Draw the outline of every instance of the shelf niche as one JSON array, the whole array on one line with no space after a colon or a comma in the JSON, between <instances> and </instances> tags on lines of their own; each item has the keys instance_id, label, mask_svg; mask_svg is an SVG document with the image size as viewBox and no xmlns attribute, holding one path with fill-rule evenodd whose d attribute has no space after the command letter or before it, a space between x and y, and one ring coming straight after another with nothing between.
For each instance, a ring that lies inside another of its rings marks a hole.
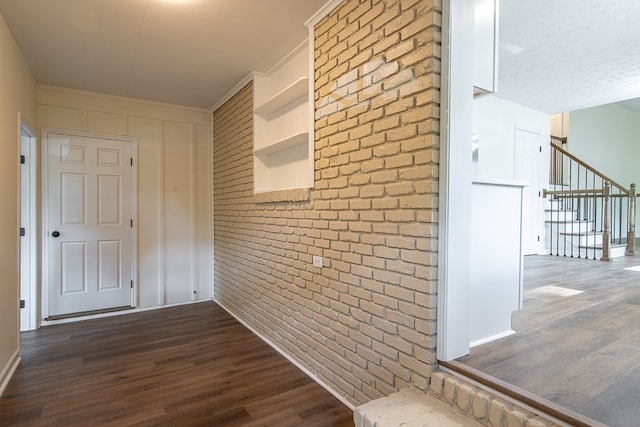
<instances>
[{"instance_id":1,"label":"shelf niche","mask_svg":"<svg viewBox=\"0 0 640 427\"><path fill-rule=\"evenodd\" d=\"M309 46L306 40L282 60L267 73L254 72L254 194L274 191L313 187L314 158L313 153L313 132L308 131L312 128L313 120L310 95L312 91L312 84L309 78Z\"/></svg>"}]
</instances>

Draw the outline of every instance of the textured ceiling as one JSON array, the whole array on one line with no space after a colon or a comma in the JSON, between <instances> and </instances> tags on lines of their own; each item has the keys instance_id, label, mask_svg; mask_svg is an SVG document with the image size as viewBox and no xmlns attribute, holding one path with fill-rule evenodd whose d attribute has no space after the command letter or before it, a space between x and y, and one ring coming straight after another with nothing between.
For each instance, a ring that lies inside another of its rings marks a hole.
<instances>
[{"instance_id":1,"label":"textured ceiling","mask_svg":"<svg viewBox=\"0 0 640 427\"><path fill-rule=\"evenodd\" d=\"M305 23L327 0L42 0L0 0L0 11L39 83L176 104L209 108L252 71L265 71L309 36Z\"/></svg>"},{"instance_id":2,"label":"textured ceiling","mask_svg":"<svg viewBox=\"0 0 640 427\"><path fill-rule=\"evenodd\" d=\"M265 71L308 36L303 23L327 1L324 0L0 0L0 11L28 62L38 82L72 88L163 102L209 108L217 102L252 70ZM572 110L640 97L640 0L501 0L500 17L499 96L548 113Z\"/></svg>"},{"instance_id":3,"label":"textured ceiling","mask_svg":"<svg viewBox=\"0 0 640 427\"><path fill-rule=\"evenodd\" d=\"M502 0L500 6L499 96L547 113L568 111L640 97L640 0L537 0L533 1L515 0Z\"/></svg>"}]
</instances>

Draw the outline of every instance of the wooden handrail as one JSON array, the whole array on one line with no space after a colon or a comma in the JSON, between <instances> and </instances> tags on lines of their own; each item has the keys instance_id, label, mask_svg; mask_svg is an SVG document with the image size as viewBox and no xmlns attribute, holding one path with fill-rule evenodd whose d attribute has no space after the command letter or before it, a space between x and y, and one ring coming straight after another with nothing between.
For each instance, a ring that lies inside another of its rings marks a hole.
<instances>
[{"instance_id":1,"label":"wooden handrail","mask_svg":"<svg viewBox=\"0 0 640 427\"><path fill-rule=\"evenodd\" d=\"M567 190L549 190L543 189L543 196L545 197L548 195L555 195L564 196L581 195L600 194L604 193L603 189L599 189Z\"/></svg>"},{"instance_id":2,"label":"wooden handrail","mask_svg":"<svg viewBox=\"0 0 640 427\"><path fill-rule=\"evenodd\" d=\"M625 254L631 256L635 254L635 234L636 200L637 194L635 184L631 184L629 188L625 188L620 184L570 153L561 147L567 138L552 137L550 142L551 150L551 169L550 182L553 190L542 190L545 197L552 196L553 199L570 201L571 210L577 205L576 213L581 212L581 218L595 220L598 214L597 210L602 209L601 229L602 233L602 255L601 260L608 262L611 258L611 239L616 236L619 244L623 239L622 229L624 225L623 218L623 206L627 206L625 216L627 221L626 246ZM572 180L571 165L577 165L578 178L581 166L586 170L585 177L585 187L590 187L587 177L590 173L593 180L590 186L602 184L602 188L585 188L576 189L572 188L575 184L580 187L578 180ZM568 170L568 177L565 173L565 158L570 160ZM573 257L574 242L572 236L569 246ZM556 250L560 243L559 230L556 236ZM580 240L578 246L578 257L582 256L580 250ZM553 252L553 239L549 247ZM560 204L559 212L566 205ZM563 240L566 252L567 242ZM593 216L589 210L593 208ZM593 245L595 258L595 243ZM560 185L560 190L555 186ZM624 199L628 200L626 205Z\"/></svg>"},{"instance_id":3,"label":"wooden handrail","mask_svg":"<svg viewBox=\"0 0 640 427\"><path fill-rule=\"evenodd\" d=\"M563 144L567 143L568 139L567 137L560 137L551 135L551 140L553 144L554 139L555 141L559 141L562 145ZM555 145L558 146L560 145Z\"/></svg>"},{"instance_id":4,"label":"wooden handrail","mask_svg":"<svg viewBox=\"0 0 640 427\"><path fill-rule=\"evenodd\" d=\"M570 190L549 190L543 189L543 197L550 195L557 196L555 197L559 199L580 198L583 196L594 195L603 195L603 189ZM623 198L640 197L640 194L635 194L635 192L633 196L625 194L610 194L609 197L613 199L614 198Z\"/></svg>"},{"instance_id":5,"label":"wooden handrail","mask_svg":"<svg viewBox=\"0 0 640 427\"><path fill-rule=\"evenodd\" d=\"M623 186L612 179L608 177L601 172L594 168L578 158L567 151L552 143L551 142L551 147L579 164L599 177L606 181L610 182L612 187L615 187L626 195L629 195L629 190L624 188Z\"/></svg>"}]
</instances>

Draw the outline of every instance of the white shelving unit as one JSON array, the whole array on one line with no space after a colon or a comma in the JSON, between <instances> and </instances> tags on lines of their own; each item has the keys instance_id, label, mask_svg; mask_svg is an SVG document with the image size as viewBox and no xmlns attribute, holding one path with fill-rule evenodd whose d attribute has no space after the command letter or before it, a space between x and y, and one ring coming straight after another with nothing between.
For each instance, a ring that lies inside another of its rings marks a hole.
<instances>
[{"instance_id":1,"label":"white shelving unit","mask_svg":"<svg viewBox=\"0 0 640 427\"><path fill-rule=\"evenodd\" d=\"M309 78L309 46L306 40L267 73L254 73L254 193L313 187L313 132L310 132L311 125L310 114L312 103L311 95L313 91L312 84Z\"/></svg>"},{"instance_id":2,"label":"white shelving unit","mask_svg":"<svg viewBox=\"0 0 640 427\"><path fill-rule=\"evenodd\" d=\"M498 91L498 67L499 35L499 0L474 0L474 60L473 64L474 76L474 94L494 93Z\"/></svg>"}]
</instances>

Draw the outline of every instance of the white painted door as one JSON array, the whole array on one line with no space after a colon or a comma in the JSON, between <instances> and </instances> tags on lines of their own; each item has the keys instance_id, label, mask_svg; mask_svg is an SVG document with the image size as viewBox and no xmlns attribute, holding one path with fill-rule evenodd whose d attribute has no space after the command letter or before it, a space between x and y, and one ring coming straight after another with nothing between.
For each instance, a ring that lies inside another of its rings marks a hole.
<instances>
[{"instance_id":1,"label":"white painted door","mask_svg":"<svg viewBox=\"0 0 640 427\"><path fill-rule=\"evenodd\" d=\"M538 133L516 127L515 134L515 164L514 179L528 182L530 185L524 188L523 195L523 200L522 243L524 255L539 254L540 226L541 215L540 206L540 175L542 154L541 150L542 144L540 132Z\"/></svg>"},{"instance_id":2,"label":"white painted door","mask_svg":"<svg viewBox=\"0 0 640 427\"><path fill-rule=\"evenodd\" d=\"M47 252L49 316L128 306L132 305L133 234L132 221L132 151L131 142L98 137L92 137L75 134L47 133L46 142L47 153L45 157L47 202L45 227Z\"/></svg>"}]
</instances>

